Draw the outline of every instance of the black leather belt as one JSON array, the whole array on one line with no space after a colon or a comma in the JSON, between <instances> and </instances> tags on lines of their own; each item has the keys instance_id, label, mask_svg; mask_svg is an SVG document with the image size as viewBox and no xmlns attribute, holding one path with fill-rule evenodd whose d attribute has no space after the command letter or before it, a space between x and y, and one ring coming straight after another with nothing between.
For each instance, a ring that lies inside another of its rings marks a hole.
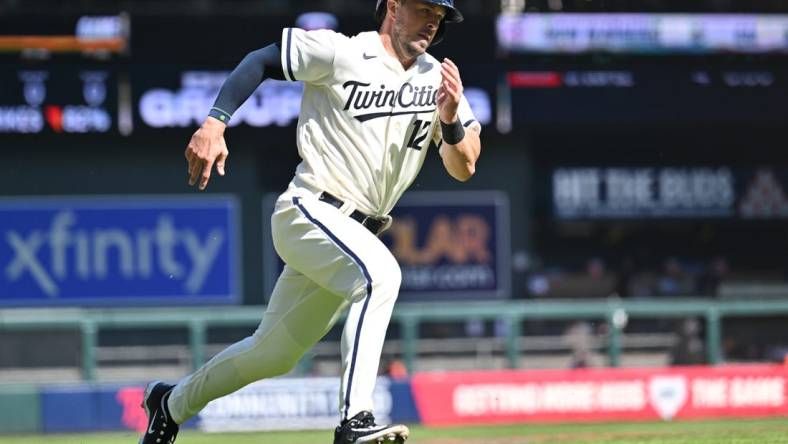
<instances>
[{"instance_id":1,"label":"black leather belt","mask_svg":"<svg viewBox=\"0 0 788 444\"><path fill-rule=\"evenodd\" d=\"M358 222L375 235L378 235L384 227L386 223L386 219L373 216L369 216L355 209L349 216L350 217ZM322 192L319 197L319 200L327 203L337 208L341 208L344 204L344 202L336 197L327 192Z\"/></svg>"}]
</instances>

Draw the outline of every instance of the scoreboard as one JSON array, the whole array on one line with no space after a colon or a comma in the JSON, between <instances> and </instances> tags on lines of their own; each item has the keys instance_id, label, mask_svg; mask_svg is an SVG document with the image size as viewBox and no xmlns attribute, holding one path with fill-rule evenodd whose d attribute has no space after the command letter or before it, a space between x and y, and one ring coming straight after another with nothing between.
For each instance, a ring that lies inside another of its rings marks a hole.
<instances>
[{"instance_id":1,"label":"scoreboard","mask_svg":"<svg viewBox=\"0 0 788 444\"><path fill-rule=\"evenodd\" d=\"M105 66L74 65L49 65L45 66L0 64L0 133L32 134L85 133L108 133L118 130L118 87L116 74Z\"/></svg>"},{"instance_id":2,"label":"scoreboard","mask_svg":"<svg viewBox=\"0 0 788 444\"><path fill-rule=\"evenodd\" d=\"M664 57L645 60L617 60L595 66L584 61L552 63L536 62L517 62L500 76L500 102L499 129L505 132L518 127L530 127L542 125L655 124L695 123L782 124L788 115L788 103L783 98L788 96L788 68L775 63L755 63L744 60L716 60L703 63L678 57Z\"/></svg>"}]
</instances>

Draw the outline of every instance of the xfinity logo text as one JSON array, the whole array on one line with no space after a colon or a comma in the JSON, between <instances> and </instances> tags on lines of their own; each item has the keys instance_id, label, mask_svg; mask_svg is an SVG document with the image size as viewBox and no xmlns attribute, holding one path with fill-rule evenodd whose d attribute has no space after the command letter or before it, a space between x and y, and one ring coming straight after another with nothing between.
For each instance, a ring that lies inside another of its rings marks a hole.
<instances>
[{"instance_id":1,"label":"xfinity logo text","mask_svg":"<svg viewBox=\"0 0 788 444\"><path fill-rule=\"evenodd\" d=\"M64 202L61 209L52 204L36 208L18 208L5 204L0 206L0 303L101 303L107 300L153 298L155 302L178 299L222 296L229 297L236 287L233 277L237 264L233 264L235 257L231 252L236 248L233 201L213 202L212 208L202 205L186 209L174 203L170 208L156 201L146 207L138 202L129 207L105 201L99 203L88 201Z\"/></svg>"},{"instance_id":2,"label":"xfinity logo text","mask_svg":"<svg viewBox=\"0 0 788 444\"><path fill-rule=\"evenodd\" d=\"M168 215L159 216L154 227L131 232L115 227L90 231L73 229L78 217L72 211L63 211L55 214L47 231L35 230L25 234L12 230L6 232L6 241L15 253L13 259L5 269L6 277L12 282L18 281L23 274L28 273L48 296L56 297L60 291L56 283L72 276L80 280L107 279L110 269L114 267L123 279L150 278L154 272L182 281L185 292L192 294L200 290L224 240L224 232L220 229L213 229L202 241L194 230L188 229L178 230ZM177 249L183 249L189 260L182 264L175 255ZM39 255L49 258L49 271L39 260ZM110 261L110 255L116 256L116 261Z\"/></svg>"}]
</instances>

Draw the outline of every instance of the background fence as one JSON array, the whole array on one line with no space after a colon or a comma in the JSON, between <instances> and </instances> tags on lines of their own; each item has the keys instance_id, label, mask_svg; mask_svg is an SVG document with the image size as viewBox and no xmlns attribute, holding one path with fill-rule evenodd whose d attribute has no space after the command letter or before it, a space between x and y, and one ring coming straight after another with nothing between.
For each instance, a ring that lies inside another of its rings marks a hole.
<instances>
[{"instance_id":1,"label":"background fence","mask_svg":"<svg viewBox=\"0 0 788 444\"><path fill-rule=\"evenodd\" d=\"M621 364L622 338L629 320L663 318L670 319L691 317L702 318L705 323L705 346L707 363L722 364L723 358L721 339L724 319L739 317L762 317L788 314L788 300L730 300L720 301L696 298L683 298L666 300L631 300L611 299L603 300L521 301L454 304L442 303L415 303L401 304L396 309L391 323L399 325L402 358L409 371L417 369L421 325L427 322L446 321L491 320L504 322L506 363L509 368L521 368L521 341L528 341L522 334L523 322L541 320L597 320L606 322L609 327L605 345L609 366L616 367ZM192 367L196 368L206 360L206 332L209 327L255 327L259 322L265 307L257 306L241 307L221 307L133 309L8 309L0 311L0 331L34 331L71 329L79 331L82 346L80 359L83 380L96 381L98 333L103 330L120 329L182 328L188 330L188 341ZM308 355L300 366L308 368L310 363Z\"/></svg>"}]
</instances>

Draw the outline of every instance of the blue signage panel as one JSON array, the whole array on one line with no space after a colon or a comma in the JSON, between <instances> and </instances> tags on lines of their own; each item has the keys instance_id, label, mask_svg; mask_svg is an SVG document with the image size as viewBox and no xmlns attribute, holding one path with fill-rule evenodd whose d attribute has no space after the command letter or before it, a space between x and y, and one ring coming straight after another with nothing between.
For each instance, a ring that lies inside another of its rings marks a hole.
<instances>
[{"instance_id":1,"label":"blue signage panel","mask_svg":"<svg viewBox=\"0 0 788 444\"><path fill-rule=\"evenodd\" d=\"M391 213L393 220L392 227L380 236L396 258L402 270L402 280L399 301L432 301L470 299L509 298L511 285L510 268L510 248L509 205L507 196L500 192L476 191L456 192L407 192ZM283 264L276 256L270 237L270 225L264 228L264 249L266 256L266 280L264 287L270 295ZM269 219L275 198L272 194L263 201L264 221Z\"/></svg>"},{"instance_id":2,"label":"blue signage panel","mask_svg":"<svg viewBox=\"0 0 788 444\"><path fill-rule=\"evenodd\" d=\"M391 213L394 219L391 228L381 237L397 259L402 271L402 285L399 299L405 301L504 298L509 297L510 282L509 215L508 200L503 193L474 191L464 192L414 192L405 194Z\"/></svg>"},{"instance_id":3,"label":"blue signage panel","mask_svg":"<svg viewBox=\"0 0 788 444\"><path fill-rule=\"evenodd\" d=\"M239 300L240 245L238 241L238 204L232 196L210 196L197 198L181 196L149 196L26 198L0 199L0 306L79 305L204 304L233 303Z\"/></svg>"},{"instance_id":4,"label":"blue signage panel","mask_svg":"<svg viewBox=\"0 0 788 444\"><path fill-rule=\"evenodd\" d=\"M87 384L49 385L41 388L41 425L44 432L50 433L73 432L124 431L132 430L142 435L147 428L147 419L145 411L140 407L144 393L144 386L102 386ZM197 420L191 419L180 428L193 428Z\"/></svg>"}]
</instances>

